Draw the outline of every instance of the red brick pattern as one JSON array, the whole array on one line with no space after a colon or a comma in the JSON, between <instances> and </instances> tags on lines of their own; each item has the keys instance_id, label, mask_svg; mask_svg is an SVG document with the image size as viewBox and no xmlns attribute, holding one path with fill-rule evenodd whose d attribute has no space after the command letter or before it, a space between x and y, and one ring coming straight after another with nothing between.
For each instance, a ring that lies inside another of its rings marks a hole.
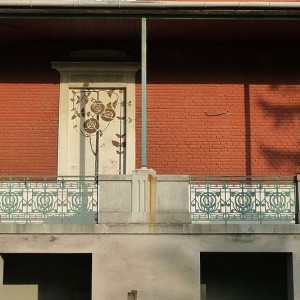
<instances>
[{"instance_id":1,"label":"red brick pattern","mask_svg":"<svg viewBox=\"0 0 300 300\"><path fill-rule=\"evenodd\" d=\"M148 88L148 156L147 167L155 169L159 174L246 175L288 175L300 173L300 84L214 83L197 83L182 77L182 83L175 84L171 83L149 83ZM137 121L137 166L140 167L140 120ZM140 86L138 86L136 98L140 99Z\"/></svg>"},{"instance_id":2,"label":"red brick pattern","mask_svg":"<svg viewBox=\"0 0 300 300\"><path fill-rule=\"evenodd\" d=\"M0 106L1 115L0 122L1 133L0 138L0 174L42 174L53 175L57 174L58 108L58 104L59 84L50 83L28 82L21 82L26 78L26 74L22 74L25 76L19 83L0 83L0 93L1 97ZM45 79L47 73L41 75Z\"/></svg>"},{"instance_id":3,"label":"red brick pattern","mask_svg":"<svg viewBox=\"0 0 300 300\"><path fill-rule=\"evenodd\" d=\"M181 174L242 175L293 174L300 173L300 77L293 67L294 61L289 59L289 55L282 54L286 59L280 67L273 67L273 62L278 60L276 56L269 64L254 65L251 69L251 61L240 67L245 55L231 60L227 53L223 55L229 63L224 63L225 59L221 55L212 65L213 59L205 54L206 59L200 61L199 65L193 66L194 58L189 59L190 53L176 54L173 62L167 57L170 52L165 51L166 57L153 57L150 52L148 79L148 167L156 170L158 174ZM0 109L1 113L0 124L0 174L57 174L58 122L59 96L59 74L51 69L50 64L51 59L39 58L39 62L34 65L35 57L31 56L27 66L20 67L21 57L18 63L10 63L0 75ZM140 75L137 73L136 96L137 100L136 133L136 167L140 168L141 156L141 96Z\"/></svg>"}]
</instances>

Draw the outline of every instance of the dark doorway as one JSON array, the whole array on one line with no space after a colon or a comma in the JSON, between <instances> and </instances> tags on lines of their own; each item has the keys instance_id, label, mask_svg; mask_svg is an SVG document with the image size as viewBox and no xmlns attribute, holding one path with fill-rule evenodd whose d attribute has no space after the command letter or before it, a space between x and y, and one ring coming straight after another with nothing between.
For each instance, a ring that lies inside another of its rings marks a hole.
<instances>
[{"instance_id":1,"label":"dark doorway","mask_svg":"<svg viewBox=\"0 0 300 300\"><path fill-rule=\"evenodd\" d=\"M91 300L92 261L92 254L1 254L4 261L4 284L38 284L38 300L67 300Z\"/></svg>"},{"instance_id":2,"label":"dark doorway","mask_svg":"<svg viewBox=\"0 0 300 300\"><path fill-rule=\"evenodd\" d=\"M291 263L292 256L291 253L200 253L201 271L201 290L202 300L264 300L268 299L277 300L292 300L293 296L292 287L293 289Z\"/></svg>"}]
</instances>

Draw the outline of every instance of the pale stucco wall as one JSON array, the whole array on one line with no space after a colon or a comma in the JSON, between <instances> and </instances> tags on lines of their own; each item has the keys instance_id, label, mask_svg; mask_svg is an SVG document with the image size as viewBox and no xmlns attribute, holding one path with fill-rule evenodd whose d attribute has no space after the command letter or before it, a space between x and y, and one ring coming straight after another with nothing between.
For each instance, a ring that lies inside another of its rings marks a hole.
<instances>
[{"instance_id":1,"label":"pale stucco wall","mask_svg":"<svg viewBox=\"0 0 300 300\"><path fill-rule=\"evenodd\" d=\"M99 300L109 299L113 300L126 299L127 292L133 289L138 290L138 300L158 299L163 300L200 300L200 252L293 252L295 299L300 299L300 231L298 225L283 225L279 226L265 225L228 226L182 225L152 225L150 230L149 225L138 224L113 226L103 225L8 225L0 226L0 252L5 253L92 253L92 300ZM19 232L13 234L9 232Z\"/></svg>"}]
</instances>

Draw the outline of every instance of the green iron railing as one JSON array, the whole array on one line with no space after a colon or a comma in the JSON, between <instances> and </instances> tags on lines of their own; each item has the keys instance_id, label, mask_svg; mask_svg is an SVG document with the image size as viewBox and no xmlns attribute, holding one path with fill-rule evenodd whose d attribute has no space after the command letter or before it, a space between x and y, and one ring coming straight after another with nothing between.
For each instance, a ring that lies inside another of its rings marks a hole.
<instances>
[{"instance_id":1,"label":"green iron railing","mask_svg":"<svg viewBox=\"0 0 300 300\"><path fill-rule=\"evenodd\" d=\"M64 176L60 177L34 176L0 176L0 223L19 223L97 223L98 211L98 181L93 177L84 177Z\"/></svg>"},{"instance_id":2,"label":"green iron railing","mask_svg":"<svg viewBox=\"0 0 300 300\"><path fill-rule=\"evenodd\" d=\"M277 176L269 176L265 177L253 176L190 176L190 209L192 217L192 221L200 222L211 221L220 221L225 223L234 222L257 222L261 223L266 222L286 222L295 223L296 201L296 185L293 177Z\"/></svg>"}]
</instances>

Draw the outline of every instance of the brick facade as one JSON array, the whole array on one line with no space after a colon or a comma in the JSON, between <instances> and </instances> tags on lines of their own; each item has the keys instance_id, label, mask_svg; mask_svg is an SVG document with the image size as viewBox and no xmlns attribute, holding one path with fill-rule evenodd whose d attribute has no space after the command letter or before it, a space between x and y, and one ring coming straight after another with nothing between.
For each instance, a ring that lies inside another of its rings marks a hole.
<instances>
[{"instance_id":1,"label":"brick facade","mask_svg":"<svg viewBox=\"0 0 300 300\"><path fill-rule=\"evenodd\" d=\"M1 129L0 142L0 165L1 175L6 174L28 174L53 175L57 174L58 111L59 105L58 101L59 97L59 74L57 74L50 69L50 54L43 49L35 48L37 49L27 49L23 52L17 50L12 50L8 53L2 56L0 80L0 109L1 113L0 124Z\"/></svg>"},{"instance_id":2,"label":"brick facade","mask_svg":"<svg viewBox=\"0 0 300 300\"><path fill-rule=\"evenodd\" d=\"M300 139L299 135L300 121L300 88L299 73L296 69L299 62L295 50L287 48L276 53L269 47L220 49L218 55L209 49L203 50L193 53L189 50L176 53L169 50L171 58L166 55L164 58L149 54L152 59L149 64L148 107L148 135L149 139L148 160L148 167L162 174L178 174L271 175L278 174L284 175L300 173ZM137 137L137 154L140 155L140 138ZM176 57L181 54L186 60L176 61ZM140 85L137 93L140 98ZM139 157L137 163L139 167Z\"/></svg>"},{"instance_id":3,"label":"brick facade","mask_svg":"<svg viewBox=\"0 0 300 300\"><path fill-rule=\"evenodd\" d=\"M149 50L148 97L148 168L153 168L160 174L204 174L241 175L294 174L300 172L299 132L300 118L300 75L297 69L300 60L286 48L277 58L274 51L264 49L265 60L257 60L263 48L241 51L240 56L236 56L237 51L231 55L229 50L217 57L211 54L209 49L202 52L182 50L171 54L168 48ZM56 71L51 70L50 63L55 58L52 53L44 56L31 55L27 63L23 63L29 56L23 55L11 64L3 62L5 72L1 72L0 89L1 100L0 104L2 116L0 123L2 130L0 137L0 162L2 174L57 174L59 76ZM136 95L137 99L136 134L137 153L136 166L140 168L141 97L140 74L137 74Z\"/></svg>"}]
</instances>

